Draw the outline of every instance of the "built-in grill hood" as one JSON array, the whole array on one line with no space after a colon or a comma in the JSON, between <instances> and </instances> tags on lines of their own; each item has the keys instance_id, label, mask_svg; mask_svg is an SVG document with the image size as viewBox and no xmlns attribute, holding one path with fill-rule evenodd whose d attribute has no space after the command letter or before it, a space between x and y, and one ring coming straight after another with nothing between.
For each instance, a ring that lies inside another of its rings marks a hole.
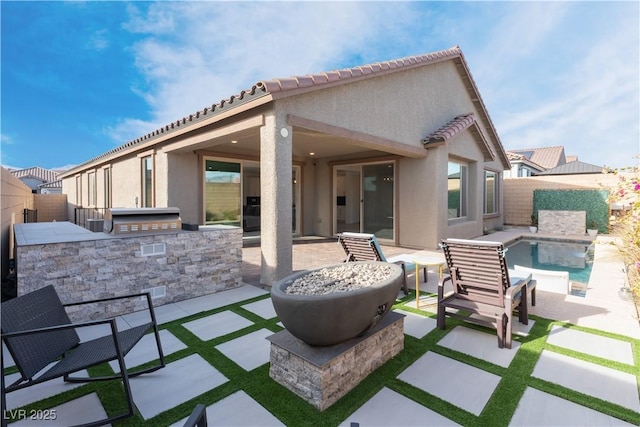
<instances>
[{"instance_id":1,"label":"built-in grill hood","mask_svg":"<svg viewBox=\"0 0 640 427\"><path fill-rule=\"evenodd\" d=\"M149 233L174 232L181 230L181 221L179 208L171 207L165 208L115 208L107 209L104 216L104 232L109 234L124 235L130 234Z\"/></svg>"}]
</instances>

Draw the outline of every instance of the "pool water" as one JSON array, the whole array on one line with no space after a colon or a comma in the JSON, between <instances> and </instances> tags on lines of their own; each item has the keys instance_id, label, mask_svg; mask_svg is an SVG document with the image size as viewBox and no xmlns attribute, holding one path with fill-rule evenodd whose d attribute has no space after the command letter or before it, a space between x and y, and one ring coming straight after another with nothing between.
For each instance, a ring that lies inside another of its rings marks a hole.
<instances>
[{"instance_id":1,"label":"pool water","mask_svg":"<svg viewBox=\"0 0 640 427\"><path fill-rule=\"evenodd\" d=\"M542 240L521 240L509 246L506 255L508 267L512 268L516 265L537 269L556 271L569 271L569 280L573 282L576 289L581 288L579 284L583 284L582 288L586 289L592 269L594 248L591 242L573 242Z\"/></svg>"}]
</instances>

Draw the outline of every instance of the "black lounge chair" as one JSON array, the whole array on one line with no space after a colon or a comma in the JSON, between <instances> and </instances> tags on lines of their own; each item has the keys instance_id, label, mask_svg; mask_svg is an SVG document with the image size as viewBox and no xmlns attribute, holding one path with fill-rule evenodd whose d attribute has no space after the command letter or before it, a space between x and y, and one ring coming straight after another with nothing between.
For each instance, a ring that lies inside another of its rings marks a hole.
<instances>
[{"instance_id":1,"label":"black lounge chair","mask_svg":"<svg viewBox=\"0 0 640 427\"><path fill-rule=\"evenodd\" d=\"M441 279L438 286L438 302L437 325L439 329L445 329L446 316L457 318L484 326L492 327L497 330L499 348L511 348L512 314L517 310L520 323L528 324L527 289L532 294L535 289L535 282L530 276L522 278L510 278L505 256L506 250L501 243L458 239L448 239L441 242L450 273ZM445 295L444 287L447 281L452 281L453 292ZM459 309L472 315L458 314Z\"/></svg>"},{"instance_id":2,"label":"black lounge chair","mask_svg":"<svg viewBox=\"0 0 640 427\"><path fill-rule=\"evenodd\" d=\"M203 404L197 404L190 416L186 421L182 427L207 427L208 425L206 410L206 406Z\"/></svg>"},{"instance_id":3,"label":"black lounge chair","mask_svg":"<svg viewBox=\"0 0 640 427\"><path fill-rule=\"evenodd\" d=\"M19 371L20 379L5 387L4 368L4 359L0 363L2 370L1 382L2 388L2 414L6 414L6 394L21 389L56 378L62 377L69 382L79 382L121 379L128 404L128 412L85 424L85 426L95 426L107 424L133 415L134 407L129 378L145 373L152 372L165 366L154 310L149 293L142 293L77 303L63 304L53 286L47 286L1 304L1 336ZM64 307L100 302L107 303L112 300L146 297L150 318L150 322L128 329L119 331L115 319L95 320L72 324ZM154 366L132 372L127 372L124 357L143 337L149 330L154 332L160 362ZM111 376L101 377L76 377L69 374L104 363L117 359L120 371ZM110 325L110 334L82 343L75 329L96 325ZM7 421L3 415L2 425L5 426Z\"/></svg>"}]
</instances>

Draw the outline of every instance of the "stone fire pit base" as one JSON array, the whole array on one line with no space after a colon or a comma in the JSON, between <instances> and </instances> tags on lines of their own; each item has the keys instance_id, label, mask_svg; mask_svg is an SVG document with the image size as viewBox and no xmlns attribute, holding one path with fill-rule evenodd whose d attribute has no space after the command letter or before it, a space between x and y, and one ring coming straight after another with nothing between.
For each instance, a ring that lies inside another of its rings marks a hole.
<instances>
[{"instance_id":1,"label":"stone fire pit base","mask_svg":"<svg viewBox=\"0 0 640 427\"><path fill-rule=\"evenodd\" d=\"M356 386L372 372L404 349L404 315L390 311L376 327L363 336L332 346L310 346L294 336L285 329L267 338L271 343L270 358L270 377L321 411L325 410Z\"/></svg>"}]
</instances>

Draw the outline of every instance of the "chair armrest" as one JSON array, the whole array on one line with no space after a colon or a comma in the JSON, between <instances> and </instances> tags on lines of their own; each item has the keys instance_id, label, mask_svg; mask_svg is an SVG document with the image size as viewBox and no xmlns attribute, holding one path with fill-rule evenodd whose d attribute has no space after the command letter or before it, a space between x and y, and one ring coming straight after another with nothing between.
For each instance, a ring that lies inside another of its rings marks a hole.
<instances>
[{"instance_id":1,"label":"chair armrest","mask_svg":"<svg viewBox=\"0 0 640 427\"><path fill-rule=\"evenodd\" d=\"M438 286L438 301L442 300L444 296L444 288L445 282L450 281L451 281L451 277L450 275L446 275L439 279Z\"/></svg>"},{"instance_id":2,"label":"chair armrest","mask_svg":"<svg viewBox=\"0 0 640 427\"><path fill-rule=\"evenodd\" d=\"M142 293L130 294L119 296L109 297L98 299L86 301L81 301L63 304L63 307L75 306L94 303L98 303L116 300L125 299L135 298L145 296L147 301L148 308L153 312L153 305L152 307L151 297L149 292L140 292Z\"/></svg>"},{"instance_id":3,"label":"chair armrest","mask_svg":"<svg viewBox=\"0 0 640 427\"><path fill-rule=\"evenodd\" d=\"M113 330L115 326L115 331L117 331L116 318L106 319L73 323L62 325L19 331L7 333L2 333L1 336L3 338L9 338L40 333L57 331L69 329L74 329L84 327L94 326L102 324L111 324Z\"/></svg>"},{"instance_id":4,"label":"chair armrest","mask_svg":"<svg viewBox=\"0 0 640 427\"><path fill-rule=\"evenodd\" d=\"M526 293L526 289L527 281L522 281L514 285L511 285L507 290L505 296L505 298L512 300L513 299L513 295L517 292L521 292L523 287L525 288L525 293ZM526 298L526 294L525 294L524 298Z\"/></svg>"}]
</instances>

